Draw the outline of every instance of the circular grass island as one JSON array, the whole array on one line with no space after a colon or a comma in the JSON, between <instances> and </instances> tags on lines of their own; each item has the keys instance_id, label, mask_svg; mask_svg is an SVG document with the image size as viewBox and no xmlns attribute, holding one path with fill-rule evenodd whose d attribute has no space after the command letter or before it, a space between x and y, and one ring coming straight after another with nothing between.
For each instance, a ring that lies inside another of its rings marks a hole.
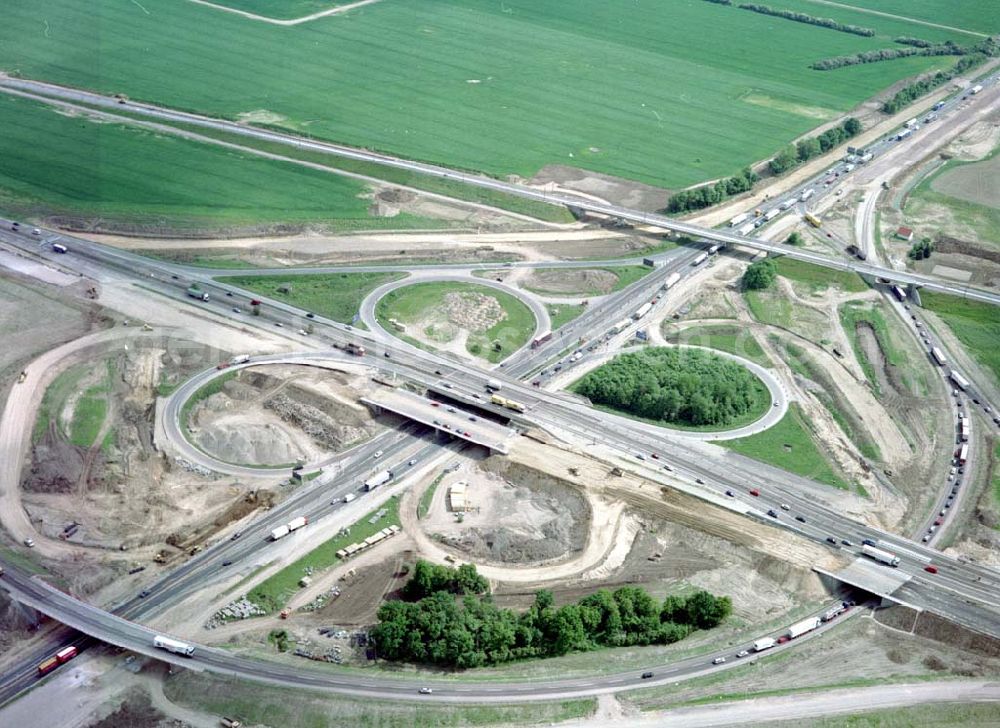
<instances>
[{"instance_id":1,"label":"circular grass island","mask_svg":"<svg viewBox=\"0 0 1000 728\"><path fill-rule=\"evenodd\" d=\"M700 348L682 347L650 348L620 355L586 375L572 385L572 391L587 398L599 408L655 424L681 429L713 431L745 426L763 417L772 405L771 395L763 381L748 369L737 362Z\"/></svg>"},{"instance_id":2,"label":"circular grass island","mask_svg":"<svg viewBox=\"0 0 1000 728\"><path fill-rule=\"evenodd\" d=\"M481 358L493 363L501 361L526 344L535 332L536 320L530 308L515 296L493 288L472 283L452 282L426 282L396 288L381 298L376 305L376 316L385 329L417 346L428 347Z\"/></svg>"}]
</instances>

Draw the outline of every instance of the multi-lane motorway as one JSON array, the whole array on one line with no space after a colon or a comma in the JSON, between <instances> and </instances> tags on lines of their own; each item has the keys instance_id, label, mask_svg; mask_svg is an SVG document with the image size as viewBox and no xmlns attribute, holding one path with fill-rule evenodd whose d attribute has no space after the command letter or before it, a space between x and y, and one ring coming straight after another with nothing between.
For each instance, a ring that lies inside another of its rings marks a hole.
<instances>
[{"instance_id":1,"label":"multi-lane motorway","mask_svg":"<svg viewBox=\"0 0 1000 728\"><path fill-rule=\"evenodd\" d=\"M572 397L531 387L517 378L533 372L580 340L580 332L600 332L656 291L668 274L689 267L698 250L682 249L670 255L659 270L630 287L599 302L537 349L525 349L491 374L405 345L387 337L359 332L330 321L312 318L319 341L339 344L359 340L390 356L368 364L422 385L460 406L480 409L487 376L503 378L505 393L528 406L522 422L540 426L580 443L588 443L653 478L755 518L761 525L788 528L819 543L836 536L838 554L854 554L862 539L872 539L899 553L908 582L900 591L908 603L935 611L979 631L1000 632L1000 576L993 570L945 557L927 546L864 526L842 515L816 484L772 467L669 435L664 430L592 410ZM159 612L219 575L222 562L247 558L270 546L263 537L274 524L302 512L320 520L339 508L339 495L358 486L377 448L393 461L428 460L441 451L434 434L415 426L380 438L341 456L342 473L354 473L330 487L324 481L304 488L250 527L237 540L221 542L160 580L145 599L134 598L114 611L131 622L71 599L11 568L6 578L13 591L58 619L114 643L152 655L151 632L134 622ZM213 294L212 311L252 326L281 324L296 328L305 324L305 312L282 303L268 302L264 316L251 318L232 312L226 293L245 296L245 292L209 281L205 271L191 271L100 246L79 238L66 238L72 253L56 257L35 237L2 233L0 239L85 275L99 276L109 267L132 277L157 294L187 302L183 290L191 279L201 279ZM443 169L326 145L317 145L344 154L445 177L714 240L790 254L820 264L998 303L1000 296L923 277L809 254L640 212L547 193ZM642 680L638 672L553 683L496 683L487 688L460 683L446 689L435 688L435 699L491 700L544 699L612 691L677 679L711 669L704 657L655 668L655 680ZM211 670L289 685L314 686L382 697L415 693L417 683L313 672L237 658L228 653L200 648L194 661L170 658ZM203 120L242 133L260 131L213 120ZM262 132L302 147L313 144L290 136ZM659 454L660 462L635 460L636 452ZM180 448L186 441L179 429L170 436ZM933 561L940 573L930 576L922 568ZM289 360L305 362L319 355L312 352ZM786 503L775 520L764 514ZM153 115L177 113L139 106ZM761 496L749 495L752 486L760 486ZM563 267L582 265L576 262L552 264ZM669 474L659 463L671 464Z\"/></svg>"}]
</instances>

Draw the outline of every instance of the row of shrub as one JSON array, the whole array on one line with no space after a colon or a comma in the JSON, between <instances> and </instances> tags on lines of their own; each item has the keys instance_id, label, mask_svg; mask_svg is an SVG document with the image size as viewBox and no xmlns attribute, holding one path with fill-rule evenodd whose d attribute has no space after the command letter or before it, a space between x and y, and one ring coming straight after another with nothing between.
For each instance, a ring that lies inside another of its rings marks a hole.
<instances>
[{"instance_id":1,"label":"row of shrub","mask_svg":"<svg viewBox=\"0 0 1000 728\"><path fill-rule=\"evenodd\" d=\"M794 145L790 145L769 161L769 168L773 174L780 174L812 158L824 153L857 135L863 129L861 124L855 117L849 117L840 125L829 129L815 137L811 137L801 140Z\"/></svg>"},{"instance_id":2,"label":"row of shrub","mask_svg":"<svg viewBox=\"0 0 1000 728\"><path fill-rule=\"evenodd\" d=\"M849 55L822 59L811 64L810 69L825 71L850 66L874 63L906 57L917 56L940 56L953 55L958 56L965 55L967 50L953 43L950 42L921 48L912 47L908 48L892 48L871 50Z\"/></svg>"},{"instance_id":3,"label":"row of shrub","mask_svg":"<svg viewBox=\"0 0 1000 728\"><path fill-rule=\"evenodd\" d=\"M718 203L726 199L730 196L751 190L760 177L748 167L742 170L739 174L712 184L704 185L675 193L668 201L666 212L671 213L676 213L702 209Z\"/></svg>"},{"instance_id":4,"label":"row of shrub","mask_svg":"<svg viewBox=\"0 0 1000 728\"><path fill-rule=\"evenodd\" d=\"M786 10L773 8L766 5L749 3L739 4L738 8L762 14L788 19L793 21L817 26L865 37L871 37L875 35L875 31L870 28L841 23L830 18L823 18Z\"/></svg>"},{"instance_id":5,"label":"row of shrub","mask_svg":"<svg viewBox=\"0 0 1000 728\"><path fill-rule=\"evenodd\" d=\"M672 643L684 638L697 629L711 629L731 614L731 600L701 590L685 597L669 597L661 604L641 588L625 586L614 591L600 590L575 603L555 608L551 591L536 591L534 604L520 616L509 609L498 608L489 597L465 596L459 604L453 595L441 590L416 602L392 601L384 603L377 614L379 622L370 632L380 658L389 660L463 668L494 665L518 659L553 656L605 647Z\"/></svg>"}]
</instances>

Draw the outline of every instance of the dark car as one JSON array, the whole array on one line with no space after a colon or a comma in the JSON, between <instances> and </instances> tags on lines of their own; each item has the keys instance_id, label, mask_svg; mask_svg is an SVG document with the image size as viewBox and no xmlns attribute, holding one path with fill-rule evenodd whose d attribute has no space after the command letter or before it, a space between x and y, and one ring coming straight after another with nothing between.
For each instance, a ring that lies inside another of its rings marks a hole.
<instances>
[{"instance_id":1,"label":"dark car","mask_svg":"<svg viewBox=\"0 0 1000 728\"><path fill-rule=\"evenodd\" d=\"M826 539L827 542L831 544L836 545L838 543L836 538L829 535Z\"/></svg>"},{"instance_id":2,"label":"dark car","mask_svg":"<svg viewBox=\"0 0 1000 728\"><path fill-rule=\"evenodd\" d=\"M731 490L727 490L725 493L726 496L731 497L735 497L735 495L733 491Z\"/></svg>"},{"instance_id":3,"label":"dark car","mask_svg":"<svg viewBox=\"0 0 1000 728\"><path fill-rule=\"evenodd\" d=\"M237 531L232 534L231 539L233 541L237 540L242 535L242 531Z\"/></svg>"},{"instance_id":4,"label":"dark car","mask_svg":"<svg viewBox=\"0 0 1000 728\"><path fill-rule=\"evenodd\" d=\"M849 547L853 546L853 544L850 540L846 539L842 539L841 542L844 546L848 546Z\"/></svg>"},{"instance_id":5,"label":"dark car","mask_svg":"<svg viewBox=\"0 0 1000 728\"><path fill-rule=\"evenodd\" d=\"M233 563L232 560L226 560L222 562L222 566L224 567L229 566Z\"/></svg>"},{"instance_id":6,"label":"dark car","mask_svg":"<svg viewBox=\"0 0 1000 728\"><path fill-rule=\"evenodd\" d=\"M144 589L138 594L139 598L145 598L150 594L150 590L148 589Z\"/></svg>"},{"instance_id":7,"label":"dark car","mask_svg":"<svg viewBox=\"0 0 1000 728\"><path fill-rule=\"evenodd\" d=\"M769 511L768 509L767 515L771 517L776 519L778 518L778 514L777 513L774 509L770 509Z\"/></svg>"},{"instance_id":8,"label":"dark car","mask_svg":"<svg viewBox=\"0 0 1000 728\"><path fill-rule=\"evenodd\" d=\"M870 539L865 539L861 542L865 545L873 546L877 546L874 540Z\"/></svg>"},{"instance_id":9,"label":"dark car","mask_svg":"<svg viewBox=\"0 0 1000 728\"><path fill-rule=\"evenodd\" d=\"M654 673L652 672L643 672L641 676L642 679L648 679L653 677Z\"/></svg>"},{"instance_id":10,"label":"dark car","mask_svg":"<svg viewBox=\"0 0 1000 728\"><path fill-rule=\"evenodd\" d=\"M802 516L801 515L797 515L794 519L802 523L806 523L806 519Z\"/></svg>"},{"instance_id":11,"label":"dark car","mask_svg":"<svg viewBox=\"0 0 1000 728\"><path fill-rule=\"evenodd\" d=\"M391 356L390 352L386 351L385 353L384 351L384 357L387 358L391 358Z\"/></svg>"},{"instance_id":12,"label":"dark car","mask_svg":"<svg viewBox=\"0 0 1000 728\"><path fill-rule=\"evenodd\" d=\"M315 318L315 314L310 312L308 313L306 313L306 318L310 319L314 319Z\"/></svg>"}]
</instances>

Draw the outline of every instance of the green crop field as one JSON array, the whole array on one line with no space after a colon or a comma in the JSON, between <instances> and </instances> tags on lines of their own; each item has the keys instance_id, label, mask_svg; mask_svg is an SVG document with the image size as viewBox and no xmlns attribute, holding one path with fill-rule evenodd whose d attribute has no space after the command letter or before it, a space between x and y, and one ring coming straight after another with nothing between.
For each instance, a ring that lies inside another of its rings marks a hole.
<instances>
[{"instance_id":1,"label":"green crop field","mask_svg":"<svg viewBox=\"0 0 1000 728\"><path fill-rule=\"evenodd\" d=\"M393 319L407 326L421 325L423 342L416 341L413 336L403 336L404 340L427 348L426 339L446 344L457 335L456 328L464 328L451 321L446 307L445 297L449 294L478 294L495 299L506 314L504 318L487 329L469 330L466 348L472 355L484 358L493 363L501 361L525 344L536 329L536 320L530 308L513 295L481 285L456 282L430 282L411 285L391 291L380 300L376 307L377 318L390 331L395 331L388 321ZM493 342L500 342L499 351L493 346Z\"/></svg>"},{"instance_id":2,"label":"green crop field","mask_svg":"<svg viewBox=\"0 0 1000 728\"><path fill-rule=\"evenodd\" d=\"M547 309L550 316L551 329L554 331L571 321L584 312L587 307L583 305L563 304L546 304Z\"/></svg>"},{"instance_id":3,"label":"green crop field","mask_svg":"<svg viewBox=\"0 0 1000 728\"><path fill-rule=\"evenodd\" d=\"M865 38L694 0L636 3L631 0L576 0L570 13L563 3L523 0L387 0L345 14L286 28L188 2L148 0L141 2L81 3L76 0L7 0L0 30L0 68L23 76L94 89L186 109L271 124L320 137L494 174L532 175L547 163L567 164L672 188L728 174L751 161L769 156L794 137L850 109L901 78L954 62L947 58L909 58L821 72L807 68L815 59L889 46L893 36L904 34L966 43L968 35L824 6L823 15L862 15L880 34Z\"/></svg>"},{"instance_id":4,"label":"green crop field","mask_svg":"<svg viewBox=\"0 0 1000 728\"><path fill-rule=\"evenodd\" d=\"M352 323L353 318L359 311L361 302L372 290L385 283L406 277L404 273L336 273L332 274L308 274L288 276L274 275L267 276L249 275L218 277L219 281L241 287L263 296L278 299L341 323ZM303 325L309 323L303 319Z\"/></svg>"},{"instance_id":5,"label":"green crop field","mask_svg":"<svg viewBox=\"0 0 1000 728\"><path fill-rule=\"evenodd\" d=\"M992 372L996 381L1000 384L1000 349L997 344L1000 340L1000 311L996 306L929 291L921 291L921 301L923 306L940 316L966 348L983 367Z\"/></svg>"},{"instance_id":6,"label":"green crop field","mask_svg":"<svg viewBox=\"0 0 1000 728\"><path fill-rule=\"evenodd\" d=\"M843 4L902 16L926 22L935 23L982 33L1000 33L1000 17L995 0L838 0ZM825 4L815 3L813 14L830 15Z\"/></svg>"},{"instance_id":7,"label":"green crop field","mask_svg":"<svg viewBox=\"0 0 1000 728\"><path fill-rule=\"evenodd\" d=\"M347 0L208 0L214 4L239 10L274 19L294 19L299 18L346 4Z\"/></svg>"},{"instance_id":8,"label":"green crop field","mask_svg":"<svg viewBox=\"0 0 1000 728\"><path fill-rule=\"evenodd\" d=\"M792 404L783 419L767 430L744 438L718 442L718 444L748 456L832 486L847 489L847 484L835 471L815 443L801 410L796 404Z\"/></svg>"},{"instance_id":9,"label":"green crop field","mask_svg":"<svg viewBox=\"0 0 1000 728\"><path fill-rule=\"evenodd\" d=\"M207 226L262 223L276 221L325 222L334 228L346 218L365 219L366 226L402 225L397 221L368 219L368 201L359 197L367 186L352 179L280 162L267 160L201 143L166 136L126 125L97 122L60 113L37 102L0 94L0 159L0 207L23 214L102 218L104 227L167 223L177 226Z\"/></svg>"},{"instance_id":10,"label":"green crop field","mask_svg":"<svg viewBox=\"0 0 1000 728\"><path fill-rule=\"evenodd\" d=\"M835 287L847 292L860 292L868 290L868 286L861 277L856 274L843 271L836 271L806 262L786 257L779 257L774 260L778 274L794 282L803 284L812 292L819 292L831 287Z\"/></svg>"}]
</instances>

